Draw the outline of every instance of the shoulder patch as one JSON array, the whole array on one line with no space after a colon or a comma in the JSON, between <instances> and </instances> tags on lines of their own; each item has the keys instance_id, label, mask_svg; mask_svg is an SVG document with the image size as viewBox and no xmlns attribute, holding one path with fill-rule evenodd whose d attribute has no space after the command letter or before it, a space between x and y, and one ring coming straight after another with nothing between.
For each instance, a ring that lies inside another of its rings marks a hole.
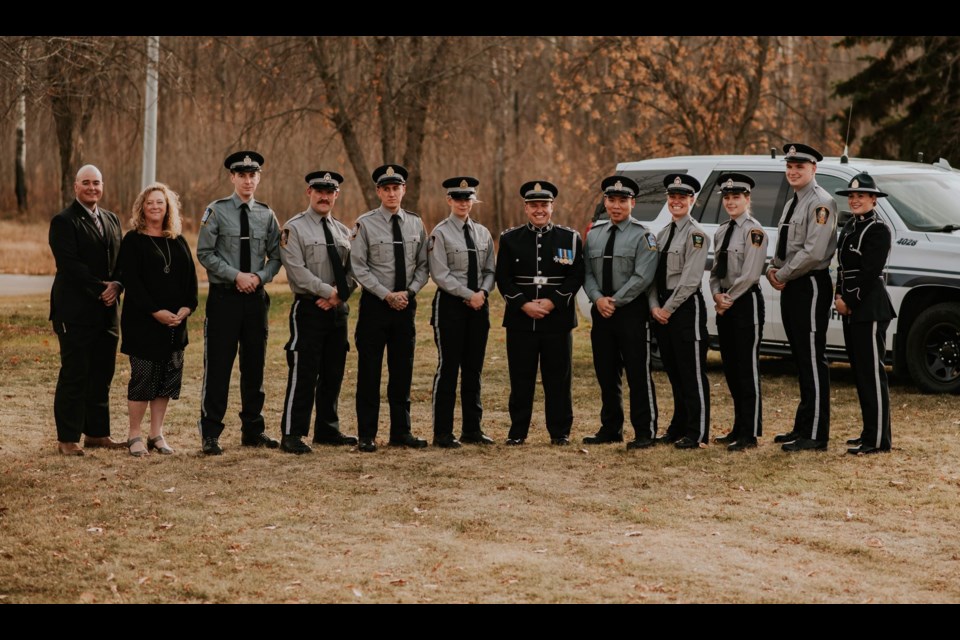
<instances>
[{"instance_id":1,"label":"shoulder patch","mask_svg":"<svg viewBox=\"0 0 960 640\"><path fill-rule=\"evenodd\" d=\"M764 232L760 229L751 229L750 234L751 245L755 247L760 247L762 244L764 236Z\"/></svg>"},{"instance_id":2,"label":"shoulder patch","mask_svg":"<svg viewBox=\"0 0 960 640\"><path fill-rule=\"evenodd\" d=\"M209 220L214 214L212 207L207 207L205 210L203 215L201 219L201 226L205 226Z\"/></svg>"},{"instance_id":3,"label":"shoulder patch","mask_svg":"<svg viewBox=\"0 0 960 640\"><path fill-rule=\"evenodd\" d=\"M361 227L361 223L359 219L358 219L356 223L352 234L351 235L351 240L355 239L357 236L359 232Z\"/></svg>"},{"instance_id":4,"label":"shoulder patch","mask_svg":"<svg viewBox=\"0 0 960 640\"><path fill-rule=\"evenodd\" d=\"M658 249L655 235L649 232L645 233L645 239L649 250L656 251Z\"/></svg>"},{"instance_id":5,"label":"shoulder patch","mask_svg":"<svg viewBox=\"0 0 960 640\"><path fill-rule=\"evenodd\" d=\"M829 216L829 209L824 206L820 206L815 209L816 220L816 224L823 225L827 223Z\"/></svg>"},{"instance_id":6,"label":"shoulder patch","mask_svg":"<svg viewBox=\"0 0 960 640\"><path fill-rule=\"evenodd\" d=\"M432 252L435 242L435 236L431 235L428 240L427 246L427 250L428 252Z\"/></svg>"},{"instance_id":7,"label":"shoulder patch","mask_svg":"<svg viewBox=\"0 0 960 640\"><path fill-rule=\"evenodd\" d=\"M280 245L282 249L287 246L290 233L290 228L285 228L281 231L280 240Z\"/></svg>"},{"instance_id":8,"label":"shoulder patch","mask_svg":"<svg viewBox=\"0 0 960 640\"><path fill-rule=\"evenodd\" d=\"M699 249L703 247L704 243L705 237L701 232L695 232L690 235L695 249Z\"/></svg>"}]
</instances>

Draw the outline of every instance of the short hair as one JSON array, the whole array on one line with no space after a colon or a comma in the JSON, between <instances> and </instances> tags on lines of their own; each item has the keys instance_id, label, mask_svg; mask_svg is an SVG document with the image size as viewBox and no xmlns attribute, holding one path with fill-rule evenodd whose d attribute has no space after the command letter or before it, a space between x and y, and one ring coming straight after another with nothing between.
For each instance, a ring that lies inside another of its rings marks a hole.
<instances>
[{"instance_id":1,"label":"short hair","mask_svg":"<svg viewBox=\"0 0 960 640\"><path fill-rule=\"evenodd\" d=\"M160 182L155 182L145 187L137 197L133 205L130 221L131 227L138 232L142 232L146 227L144 211L144 203L147 197L151 192L158 191L162 192L167 204L167 208L162 227L163 236L173 240L182 234L182 222L180 214L180 202L178 194L167 185Z\"/></svg>"}]
</instances>

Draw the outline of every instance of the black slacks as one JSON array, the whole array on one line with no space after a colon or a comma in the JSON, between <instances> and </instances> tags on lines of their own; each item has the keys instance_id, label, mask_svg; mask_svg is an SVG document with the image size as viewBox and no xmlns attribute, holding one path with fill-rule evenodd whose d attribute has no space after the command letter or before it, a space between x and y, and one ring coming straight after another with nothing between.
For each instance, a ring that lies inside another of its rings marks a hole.
<instances>
[{"instance_id":1,"label":"black slacks","mask_svg":"<svg viewBox=\"0 0 960 640\"><path fill-rule=\"evenodd\" d=\"M251 436L264 432L264 420L262 414L265 397L263 381L268 328L269 295L261 288L250 294L241 293L231 286L211 284L206 306L206 317L204 325L204 374L201 391L201 407L200 430L203 438L220 436L224 428L223 420L228 402L230 380L234 362L239 351L241 409L240 414L242 435Z\"/></svg>"},{"instance_id":2,"label":"black slacks","mask_svg":"<svg viewBox=\"0 0 960 640\"><path fill-rule=\"evenodd\" d=\"M437 347L438 363L433 385L433 428L435 437L452 434L458 374L460 378L460 393L462 417L462 434L475 434L480 432L482 423L481 378L487 341L490 327L488 305L477 311L466 305L463 299L438 290L434 297L431 323L434 328L434 339Z\"/></svg>"},{"instance_id":3,"label":"black slacks","mask_svg":"<svg viewBox=\"0 0 960 640\"><path fill-rule=\"evenodd\" d=\"M761 387L758 363L760 343L762 339L765 310L763 298L760 288L756 286L738 298L731 307L716 318L724 375L734 403L734 420L731 436L735 439L746 437L756 438L762 436L762 408Z\"/></svg>"},{"instance_id":4,"label":"black slacks","mask_svg":"<svg viewBox=\"0 0 960 640\"><path fill-rule=\"evenodd\" d=\"M61 366L55 391L54 414L59 442L79 442L81 434L91 437L110 436L109 393L115 370L118 336L115 329L58 322L53 323L59 341Z\"/></svg>"},{"instance_id":5,"label":"black slacks","mask_svg":"<svg viewBox=\"0 0 960 640\"><path fill-rule=\"evenodd\" d=\"M706 374L706 356L708 348L708 335L706 325L706 311L702 295L698 291L687 299L672 315L666 325L653 322L660 348L661 358L673 391L674 412L665 435L675 440L685 436L702 443L709 440L710 414L710 389Z\"/></svg>"},{"instance_id":6,"label":"black slacks","mask_svg":"<svg viewBox=\"0 0 960 640\"><path fill-rule=\"evenodd\" d=\"M890 321L850 322L845 315L842 320L845 345L851 367L854 373L863 422L861 437L863 445L889 450L892 445L888 381L883 359L885 354L885 337Z\"/></svg>"},{"instance_id":7,"label":"black slacks","mask_svg":"<svg viewBox=\"0 0 960 640\"><path fill-rule=\"evenodd\" d=\"M511 421L508 439L523 439L527 437L531 420L537 372L539 366L544 391L546 426L551 438L569 437L573 420L572 397L572 335L571 331L549 332L537 332L506 328L508 365L511 387L508 405Z\"/></svg>"},{"instance_id":8,"label":"black slacks","mask_svg":"<svg viewBox=\"0 0 960 640\"><path fill-rule=\"evenodd\" d=\"M410 399L416 334L415 327L416 300L411 298L407 307L399 311L391 309L387 303L371 294L365 292L361 295L358 321L355 332L355 342L358 354L358 378L356 396L356 408L358 423L358 436L363 439L373 439L377 436L380 404L380 388L384 349L387 353L388 380L387 393L390 415L390 440L398 438L411 431Z\"/></svg>"}]
</instances>

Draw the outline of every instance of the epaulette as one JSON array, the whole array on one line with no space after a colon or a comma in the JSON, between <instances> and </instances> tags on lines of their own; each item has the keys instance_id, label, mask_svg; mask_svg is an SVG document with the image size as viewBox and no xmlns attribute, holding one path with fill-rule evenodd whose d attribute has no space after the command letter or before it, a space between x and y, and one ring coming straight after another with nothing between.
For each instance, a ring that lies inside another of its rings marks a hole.
<instances>
[{"instance_id":1,"label":"epaulette","mask_svg":"<svg viewBox=\"0 0 960 640\"><path fill-rule=\"evenodd\" d=\"M629 216L628 219L632 225L633 224L638 225L645 228L645 225L641 222L632 216Z\"/></svg>"},{"instance_id":2,"label":"epaulette","mask_svg":"<svg viewBox=\"0 0 960 640\"><path fill-rule=\"evenodd\" d=\"M602 220L598 220L591 225L591 228L593 228L608 224L611 221L608 219L604 219Z\"/></svg>"},{"instance_id":3,"label":"epaulette","mask_svg":"<svg viewBox=\"0 0 960 640\"><path fill-rule=\"evenodd\" d=\"M433 231L435 231L449 221L451 219L448 217L446 218L445 218L435 225Z\"/></svg>"},{"instance_id":4,"label":"epaulette","mask_svg":"<svg viewBox=\"0 0 960 640\"><path fill-rule=\"evenodd\" d=\"M557 228L566 230L568 231L579 235L579 233L576 229L562 225L556 224L554 226Z\"/></svg>"},{"instance_id":5,"label":"epaulette","mask_svg":"<svg viewBox=\"0 0 960 640\"><path fill-rule=\"evenodd\" d=\"M422 217L418 214L418 213L404 209L405 210L403 210L405 214L408 214L418 218Z\"/></svg>"},{"instance_id":6,"label":"epaulette","mask_svg":"<svg viewBox=\"0 0 960 640\"><path fill-rule=\"evenodd\" d=\"M271 207L266 203L258 200L254 199L254 203L258 204L272 211Z\"/></svg>"},{"instance_id":7,"label":"epaulette","mask_svg":"<svg viewBox=\"0 0 960 640\"><path fill-rule=\"evenodd\" d=\"M732 218L728 218L727 220L717 226L719 231L719 228L729 224L734 220Z\"/></svg>"},{"instance_id":8,"label":"epaulette","mask_svg":"<svg viewBox=\"0 0 960 640\"><path fill-rule=\"evenodd\" d=\"M287 220L284 226L301 218L305 215L305 212L301 212L294 215L294 216Z\"/></svg>"},{"instance_id":9,"label":"epaulette","mask_svg":"<svg viewBox=\"0 0 960 640\"><path fill-rule=\"evenodd\" d=\"M514 231L525 227L525 225L519 225L507 229L501 232L500 236L502 237L503 236Z\"/></svg>"},{"instance_id":10,"label":"epaulette","mask_svg":"<svg viewBox=\"0 0 960 640\"><path fill-rule=\"evenodd\" d=\"M225 202L232 200L232 195L230 196L218 199L212 202L211 205L214 204Z\"/></svg>"},{"instance_id":11,"label":"epaulette","mask_svg":"<svg viewBox=\"0 0 960 640\"><path fill-rule=\"evenodd\" d=\"M357 217L356 222L358 222L364 218L371 215L375 213L379 210L375 209L375 210L371 210L365 213L364 213Z\"/></svg>"}]
</instances>

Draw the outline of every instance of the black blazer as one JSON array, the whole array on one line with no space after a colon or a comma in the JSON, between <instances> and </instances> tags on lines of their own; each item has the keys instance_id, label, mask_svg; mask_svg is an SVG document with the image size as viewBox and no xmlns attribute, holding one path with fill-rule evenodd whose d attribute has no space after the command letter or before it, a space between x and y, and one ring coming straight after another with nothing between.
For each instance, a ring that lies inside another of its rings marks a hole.
<instances>
[{"instance_id":1,"label":"black blazer","mask_svg":"<svg viewBox=\"0 0 960 640\"><path fill-rule=\"evenodd\" d=\"M853 216L842 229L838 243L838 257L839 267L835 293L841 297L853 313L849 316L844 316L845 321L854 322L888 321L897 317L886 289L883 272L892 245L892 233L875 211L861 217Z\"/></svg>"},{"instance_id":2,"label":"black blazer","mask_svg":"<svg viewBox=\"0 0 960 640\"><path fill-rule=\"evenodd\" d=\"M118 331L119 321L118 304L106 308L99 297L107 287L105 283L115 280L115 271L121 239L121 227L118 217L113 213L100 208L101 219L105 233L101 236L95 224L79 202L75 202L52 218L49 233L49 243L55 259L57 270L52 288L50 318L55 323L66 323L102 327Z\"/></svg>"}]
</instances>

